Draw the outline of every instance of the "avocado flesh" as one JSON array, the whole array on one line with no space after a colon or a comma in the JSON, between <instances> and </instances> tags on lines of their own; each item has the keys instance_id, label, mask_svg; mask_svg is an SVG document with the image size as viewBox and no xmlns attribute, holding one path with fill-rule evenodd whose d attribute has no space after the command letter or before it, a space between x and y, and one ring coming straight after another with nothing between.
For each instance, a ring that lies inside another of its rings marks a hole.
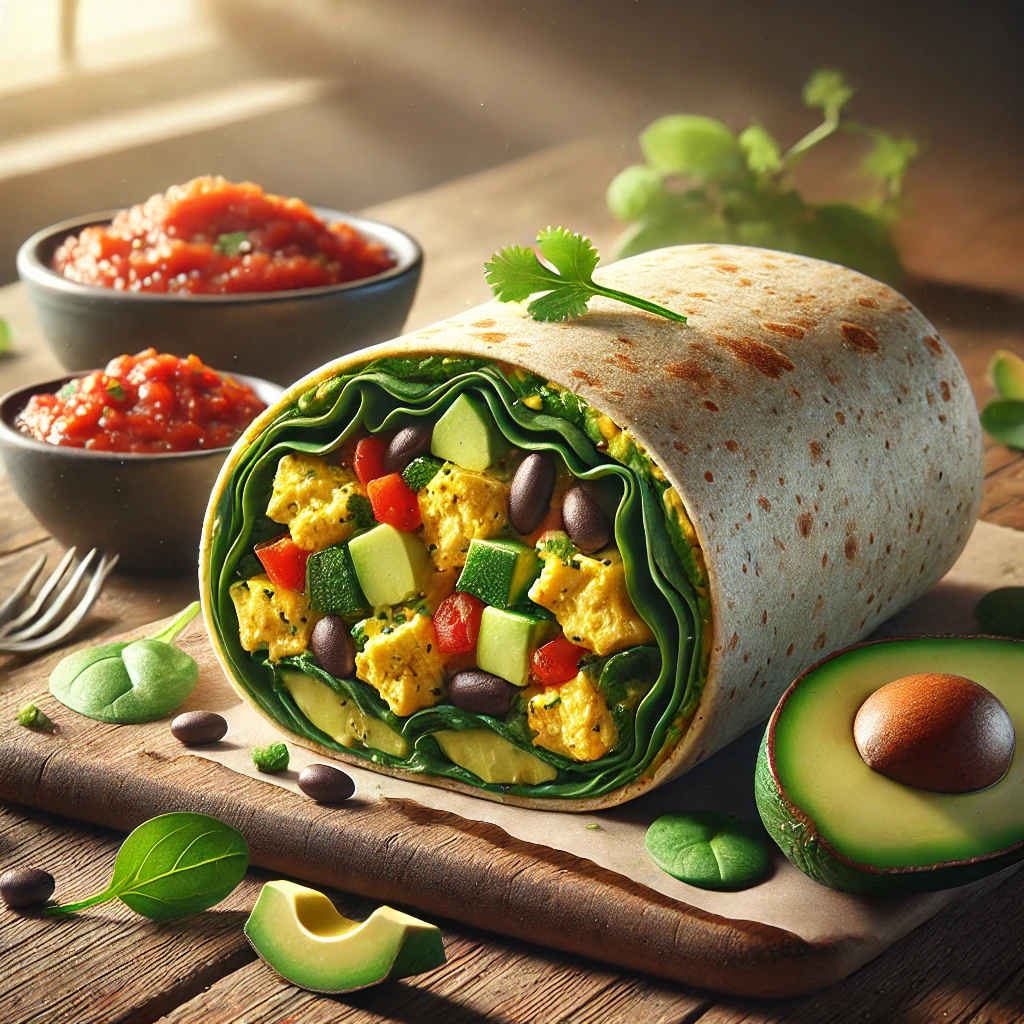
<instances>
[{"instance_id":1,"label":"avocado flesh","mask_svg":"<svg viewBox=\"0 0 1024 1024\"><path fill-rule=\"evenodd\" d=\"M266 882L243 931L259 955L287 980L303 988L321 992L344 992L430 970L447 961L438 928L387 906L379 907L366 921L359 923L341 916L325 894L285 880Z\"/></svg>"},{"instance_id":2,"label":"avocado flesh","mask_svg":"<svg viewBox=\"0 0 1024 1024\"><path fill-rule=\"evenodd\" d=\"M399 757L407 757L410 747L409 742L385 723L362 712L354 702L316 679L296 670L279 670L278 676L299 709L312 724L344 746L357 748L368 747Z\"/></svg>"},{"instance_id":3,"label":"avocado flesh","mask_svg":"<svg viewBox=\"0 0 1024 1024\"><path fill-rule=\"evenodd\" d=\"M1024 840L1024 755L1019 748L1004 779L985 790L966 794L941 794L902 785L866 766L853 741L853 720L863 700L886 683L908 675L933 672L963 675L986 687L1006 706L1019 736L1024 736L1024 643L986 638L920 638L896 640L853 648L808 673L788 696L776 718L772 755L778 786L771 780L765 764L759 765L758 800L767 827L790 858L817 877L814 861L820 856L807 834L819 835L841 859L871 869L941 869L943 885L959 884L988 871L961 862L991 857ZM811 824L786 822L785 800L809 819ZM927 872L906 872L919 877L905 888L930 888ZM774 806L765 791L769 785L784 798ZM991 865L993 870L1011 861ZM963 866L962 878L954 871Z\"/></svg>"},{"instance_id":4,"label":"avocado flesh","mask_svg":"<svg viewBox=\"0 0 1024 1024\"><path fill-rule=\"evenodd\" d=\"M534 785L554 779L558 772L553 766L533 755L520 749L489 729L470 729L466 730L443 730L432 734L448 759L475 774L485 782L499 784Z\"/></svg>"}]
</instances>

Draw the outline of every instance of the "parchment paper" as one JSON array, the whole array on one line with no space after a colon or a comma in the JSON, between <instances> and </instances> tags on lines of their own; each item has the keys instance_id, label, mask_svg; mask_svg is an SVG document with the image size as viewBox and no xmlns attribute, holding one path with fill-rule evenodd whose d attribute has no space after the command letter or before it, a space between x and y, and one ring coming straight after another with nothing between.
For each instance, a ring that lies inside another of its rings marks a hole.
<instances>
[{"instance_id":1,"label":"parchment paper","mask_svg":"<svg viewBox=\"0 0 1024 1024\"><path fill-rule=\"evenodd\" d=\"M756 728L683 777L621 807L590 814L557 813L512 807L378 774L336 763L353 777L362 800L398 798L498 826L516 839L568 852L626 876L662 894L723 917L755 921L789 930L809 941L829 941L853 936L884 944L905 933L963 893L964 889L895 899L855 898L817 884L791 865L776 848L774 873L760 885L738 893L712 893L680 882L656 867L645 852L644 835L651 821L668 810L715 808L758 823L752 788L754 765L763 727ZM980 632L972 610L981 595L1000 586L1024 585L1024 533L979 522L963 554L946 577L922 598L885 624L875 636ZM283 737L236 696L225 678L217 679L218 710L229 722L229 734L220 744L188 751L265 782L292 790L304 801L295 781L303 766L327 760L290 742L291 762L288 772L270 776L257 772L250 758L251 747L279 740ZM207 708L212 680L203 680Z\"/></svg>"}]
</instances>

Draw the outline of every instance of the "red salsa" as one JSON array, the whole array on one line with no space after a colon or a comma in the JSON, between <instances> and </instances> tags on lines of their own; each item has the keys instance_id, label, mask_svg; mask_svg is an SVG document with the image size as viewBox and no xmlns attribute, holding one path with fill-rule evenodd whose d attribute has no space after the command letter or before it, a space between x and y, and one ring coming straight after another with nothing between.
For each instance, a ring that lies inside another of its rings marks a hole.
<instances>
[{"instance_id":1,"label":"red salsa","mask_svg":"<svg viewBox=\"0 0 1024 1024\"><path fill-rule=\"evenodd\" d=\"M69 236L54 254L53 269L72 281L129 291L180 294L215 294L278 291L336 284L375 275L396 265L396 258L383 244L367 238L346 223L327 224L301 200L265 193L259 185L247 182L234 184L219 176L197 178L117 214L110 225L87 227L77 236Z\"/></svg>"},{"instance_id":2,"label":"red salsa","mask_svg":"<svg viewBox=\"0 0 1024 1024\"><path fill-rule=\"evenodd\" d=\"M193 354L184 359L168 354L159 354L152 348L133 356L125 355L115 358L102 370L71 381L55 394L34 394L15 422L20 431L49 444L103 451L143 453L178 452L231 446L254 417L266 407L250 387L208 368Z\"/></svg>"}]
</instances>

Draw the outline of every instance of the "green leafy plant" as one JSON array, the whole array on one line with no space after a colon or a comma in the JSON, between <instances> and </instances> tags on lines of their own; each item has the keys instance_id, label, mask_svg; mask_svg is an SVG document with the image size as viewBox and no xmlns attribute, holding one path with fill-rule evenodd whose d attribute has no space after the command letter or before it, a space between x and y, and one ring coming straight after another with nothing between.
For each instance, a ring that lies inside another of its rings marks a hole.
<instances>
[{"instance_id":1,"label":"green leafy plant","mask_svg":"<svg viewBox=\"0 0 1024 1024\"><path fill-rule=\"evenodd\" d=\"M257 747L252 750L252 760L258 770L265 773L278 773L287 770L290 758L288 749L286 744L282 742L277 742L261 747Z\"/></svg>"},{"instance_id":2,"label":"green leafy plant","mask_svg":"<svg viewBox=\"0 0 1024 1024\"><path fill-rule=\"evenodd\" d=\"M503 248L484 264L486 279L497 299L502 302L520 302L540 293L526 308L533 319L544 322L560 322L586 314L589 300L597 294L685 324L685 316L645 299L594 283L592 276L600 258L590 239L561 227L549 227L537 234L537 247L542 255L555 269L542 263L533 249L512 245Z\"/></svg>"},{"instance_id":3,"label":"green leafy plant","mask_svg":"<svg viewBox=\"0 0 1024 1024\"><path fill-rule=\"evenodd\" d=\"M977 602L974 612L976 618L985 633L996 636L1024 639L1024 587L1017 586L996 589L986 594Z\"/></svg>"},{"instance_id":4,"label":"green leafy plant","mask_svg":"<svg viewBox=\"0 0 1024 1024\"><path fill-rule=\"evenodd\" d=\"M249 850L245 839L238 831L213 817L192 812L174 812L150 819L131 832L118 851L111 881L104 890L78 902L48 908L46 913L56 915L73 913L92 906L119 899L137 913L155 920L166 920L201 912L226 898L242 880L249 865Z\"/></svg>"},{"instance_id":5,"label":"green leafy plant","mask_svg":"<svg viewBox=\"0 0 1024 1024\"><path fill-rule=\"evenodd\" d=\"M824 69L813 73L802 91L805 106L821 111L822 122L786 150L764 126L753 123L737 135L721 121L694 115L669 115L656 120L641 133L639 141L646 163L628 167L617 175L607 189L607 203L614 217L631 225L616 243L616 259L663 246L702 242L735 243L791 251L844 264L892 283L902 277L902 267L889 233L902 208L902 182L907 169L920 150L912 138L897 138L881 130L843 117L854 91L837 71ZM839 132L860 134L870 146L860 162L860 171L871 185L870 193L859 202L807 203L794 186L792 173L811 150Z\"/></svg>"},{"instance_id":6,"label":"green leafy plant","mask_svg":"<svg viewBox=\"0 0 1024 1024\"><path fill-rule=\"evenodd\" d=\"M1024 450L1024 360L1010 351L1000 350L993 355L989 365L989 379L1001 397L988 402L980 414L981 425L995 440L1009 447Z\"/></svg>"},{"instance_id":7,"label":"green leafy plant","mask_svg":"<svg viewBox=\"0 0 1024 1024\"><path fill-rule=\"evenodd\" d=\"M73 653L60 661L50 676L50 691L62 704L87 717L114 724L133 724L154 721L168 714L185 701L198 681L198 667L194 659L174 645L173 640L192 620L199 611L199 602L194 602L166 627L152 636L135 641L107 643Z\"/></svg>"}]
</instances>

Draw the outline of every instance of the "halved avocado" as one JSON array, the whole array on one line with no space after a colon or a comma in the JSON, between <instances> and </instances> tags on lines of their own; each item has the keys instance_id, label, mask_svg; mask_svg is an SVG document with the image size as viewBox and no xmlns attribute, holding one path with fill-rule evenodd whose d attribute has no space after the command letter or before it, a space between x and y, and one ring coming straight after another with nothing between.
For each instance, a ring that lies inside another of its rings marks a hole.
<instances>
[{"instance_id":1,"label":"halved avocado","mask_svg":"<svg viewBox=\"0 0 1024 1024\"><path fill-rule=\"evenodd\" d=\"M439 928L387 906L379 907L362 923L341 916L328 897L318 891L284 880L266 882L243 931L258 954L285 979L304 989L328 993L348 992L384 981L422 973L447 962Z\"/></svg>"},{"instance_id":2,"label":"halved avocado","mask_svg":"<svg viewBox=\"0 0 1024 1024\"><path fill-rule=\"evenodd\" d=\"M852 736L855 715L867 697L891 681L921 673L961 675L982 685L1003 703L1019 737L1024 737L1024 641L983 637L915 637L879 641L854 646L824 659L799 677L785 693L770 720L760 749L755 778L755 797L765 827L789 859L812 878L830 887L857 894L900 894L953 887L985 876L1024 858L1024 752L1019 748L1002 780L984 790L959 794L932 792L899 783L867 766Z\"/></svg>"}]
</instances>

